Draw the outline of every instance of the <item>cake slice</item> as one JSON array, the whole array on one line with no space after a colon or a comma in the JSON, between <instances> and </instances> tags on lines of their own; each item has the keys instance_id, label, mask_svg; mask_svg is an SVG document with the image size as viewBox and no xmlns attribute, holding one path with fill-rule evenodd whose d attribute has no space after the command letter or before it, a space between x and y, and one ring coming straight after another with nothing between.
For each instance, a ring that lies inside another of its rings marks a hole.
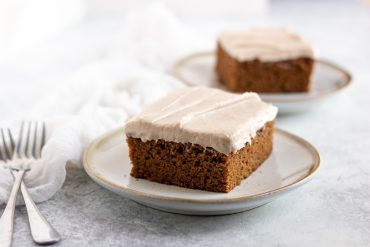
<instances>
[{"instance_id":1,"label":"cake slice","mask_svg":"<svg viewBox=\"0 0 370 247\"><path fill-rule=\"evenodd\" d=\"M216 69L218 76L220 82L225 85L228 90L235 92L242 92L249 91L270 93L302 92L308 92L310 89L310 80L314 63L314 52L312 47L298 35L282 28L255 28L244 31L222 32L218 40Z\"/></svg>"},{"instance_id":2,"label":"cake slice","mask_svg":"<svg viewBox=\"0 0 370 247\"><path fill-rule=\"evenodd\" d=\"M172 93L146 108L143 112L127 122L125 126L125 131L129 148L129 154L132 164L131 176L165 184L170 184L188 188L219 192L228 192L238 185L264 162L272 151L274 126L274 122L277 112L277 108L260 100L259 96L254 93L235 94L216 89L200 87L182 89Z\"/></svg>"}]
</instances>

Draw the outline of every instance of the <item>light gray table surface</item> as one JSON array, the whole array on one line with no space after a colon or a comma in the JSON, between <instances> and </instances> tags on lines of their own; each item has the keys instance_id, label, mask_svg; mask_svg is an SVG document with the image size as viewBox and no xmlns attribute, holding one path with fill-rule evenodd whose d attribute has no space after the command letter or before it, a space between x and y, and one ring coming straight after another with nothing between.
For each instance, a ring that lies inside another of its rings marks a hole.
<instances>
[{"instance_id":1,"label":"light gray table surface","mask_svg":"<svg viewBox=\"0 0 370 247\"><path fill-rule=\"evenodd\" d=\"M320 56L336 62L349 70L354 77L353 85L347 90L327 104L307 113L282 117L277 120L277 125L310 141L321 152L322 168L313 180L299 189L265 206L246 212L227 216L207 217L184 216L162 212L141 205L112 193L95 184L83 171L75 168L69 168L66 181L62 189L49 201L39 204L40 209L60 232L64 240L55 246L260 246L370 246L370 5L360 1L308 1L301 3L297 1L277 1L272 1L269 15L263 20L248 21L261 24L287 25L304 34L320 51ZM26 211L24 207L18 207L16 211L14 246L33 246L28 230ZM219 21L220 25L211 25L203 21L191 20L188 24L209 30L229 25L228 21ZM6 95L1 97L0 112L3 117L11 117L13 113L8 110ZM110 26L108 21L104 25Z\"/></svg>"}]
</instances>

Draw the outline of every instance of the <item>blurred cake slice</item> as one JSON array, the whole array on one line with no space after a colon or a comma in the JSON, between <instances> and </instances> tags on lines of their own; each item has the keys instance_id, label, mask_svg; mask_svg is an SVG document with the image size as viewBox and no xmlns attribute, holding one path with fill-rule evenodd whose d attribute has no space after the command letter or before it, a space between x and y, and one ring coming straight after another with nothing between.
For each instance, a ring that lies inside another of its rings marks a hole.
<instances>
[{"instance_id":1,"label":"blurred cake slice","mask_svg":"<svg viewBox=\"0 0 370 247\"><path fill-rule=\"evenodd\" d=\"M235 94L216 89L196 87L176 91L161 99L147 108L143 112L127 122L125 128L132 167L131 176L138 178L142 178L161 183L175 185L188 188L219 192L228 192L238 185L264 162L272 151L274 126L274 122L277 112L277 108L260 100L259 96L254 93Z\"/></svg>"},{"instance_id":2,"label":"blurred cake slice","mask_svg":"<svg viewBox=\"0 0 370 247\"><path fill-rule=\"evenodd\" d=\"M220 82L224 84L228 90L235 92L243 92L248 91L269 93L302 92L308 92L310 89L310 80L314 63L314 53L313 49L302 37L283 28L255 28L244 31L228 31L221 33L218 40L216 69L218 76Z\"/></svg>"}]
</instances>

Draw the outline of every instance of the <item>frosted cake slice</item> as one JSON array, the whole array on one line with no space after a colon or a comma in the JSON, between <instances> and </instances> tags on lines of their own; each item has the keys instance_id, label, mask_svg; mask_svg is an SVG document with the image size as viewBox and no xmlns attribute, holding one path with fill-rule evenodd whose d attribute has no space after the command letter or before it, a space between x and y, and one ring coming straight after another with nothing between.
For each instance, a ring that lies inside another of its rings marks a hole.
<instances>
[{"instance_id":1,"label":"frosted cake slice","mask_svg":"<svg viewBox=\"0 0 370 247\"><path fill-rule=\"evenodd\" d=\"M220 82L224 84L228 90L235 92L243 92L247 91L271 93L308 92L310 89L310 83L314 62L314 49L300 36L283 28L253 28L243 31L228 31L221 33L218 40L216 69L218 76Z\"/></svg>"},{"instance_id":2,"label":"frosted cake slice","mask_svg":"<svg viewBox=\"0 0 370 247\"><path fill-rule=\"evenodd\" d=\"M127 122L125 128L132 167L131 176L138 178L142 178L165 184L170 184L188 188L219 192L228 192L238 185L262 164L272 152L274 126L274 122L277 112L277 108L262 101L256 93L235 94L216 89L199 87L178 90L161 99L148 107L141 113Z\"/></svg>"}]
</instances>

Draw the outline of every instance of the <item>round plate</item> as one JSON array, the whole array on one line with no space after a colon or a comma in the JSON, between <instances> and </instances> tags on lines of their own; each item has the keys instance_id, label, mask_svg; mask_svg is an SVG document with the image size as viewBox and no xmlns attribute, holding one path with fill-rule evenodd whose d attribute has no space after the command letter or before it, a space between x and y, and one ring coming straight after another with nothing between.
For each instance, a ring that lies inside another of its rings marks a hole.
<instances>
[{"instance_id":1,"label":"round plate","mask_svg":"<svg viewBox=\"0 0 370 247\"><path fill-rule=\"evenodd\" d=\"M298 112L315 108L319 104L331 96L345 88L351 83L351 75L345 70L330 62L321 60L316 60L312 78L312 85L311 92L307 93L272 93L260 94L262 99L275 105L279 108L279 113L282 114ZM191 86L207 86L225 89L223 85L219 83L215 71L215 52L204 52L190 55L178 61L174 66L172 70L172 74L179 79Z\"/></svg>"},{"instance_id":2,"label":"round plate","mask_svg":"<svg viewBox=\"0 0 370 247\"><path fill-rule=\"evenodd\" d=\"M270 156L255 172L229 193L217 193L183 188L171 185L166 185L142 179L137 179L130 176L131 165L128 155L128 147L126 143L123 129L121 128L105 135L92 142L84 153L83 164L86 171L93 180L105 188L137 202L157 209L175 213L195 215L221 215L235 213L251 209L265 204L308 181L319 168L320 161L319 154L311 144L304 140L287 132L277 129L274 138L274 150Z\"/></svg>"}]
</instances>

